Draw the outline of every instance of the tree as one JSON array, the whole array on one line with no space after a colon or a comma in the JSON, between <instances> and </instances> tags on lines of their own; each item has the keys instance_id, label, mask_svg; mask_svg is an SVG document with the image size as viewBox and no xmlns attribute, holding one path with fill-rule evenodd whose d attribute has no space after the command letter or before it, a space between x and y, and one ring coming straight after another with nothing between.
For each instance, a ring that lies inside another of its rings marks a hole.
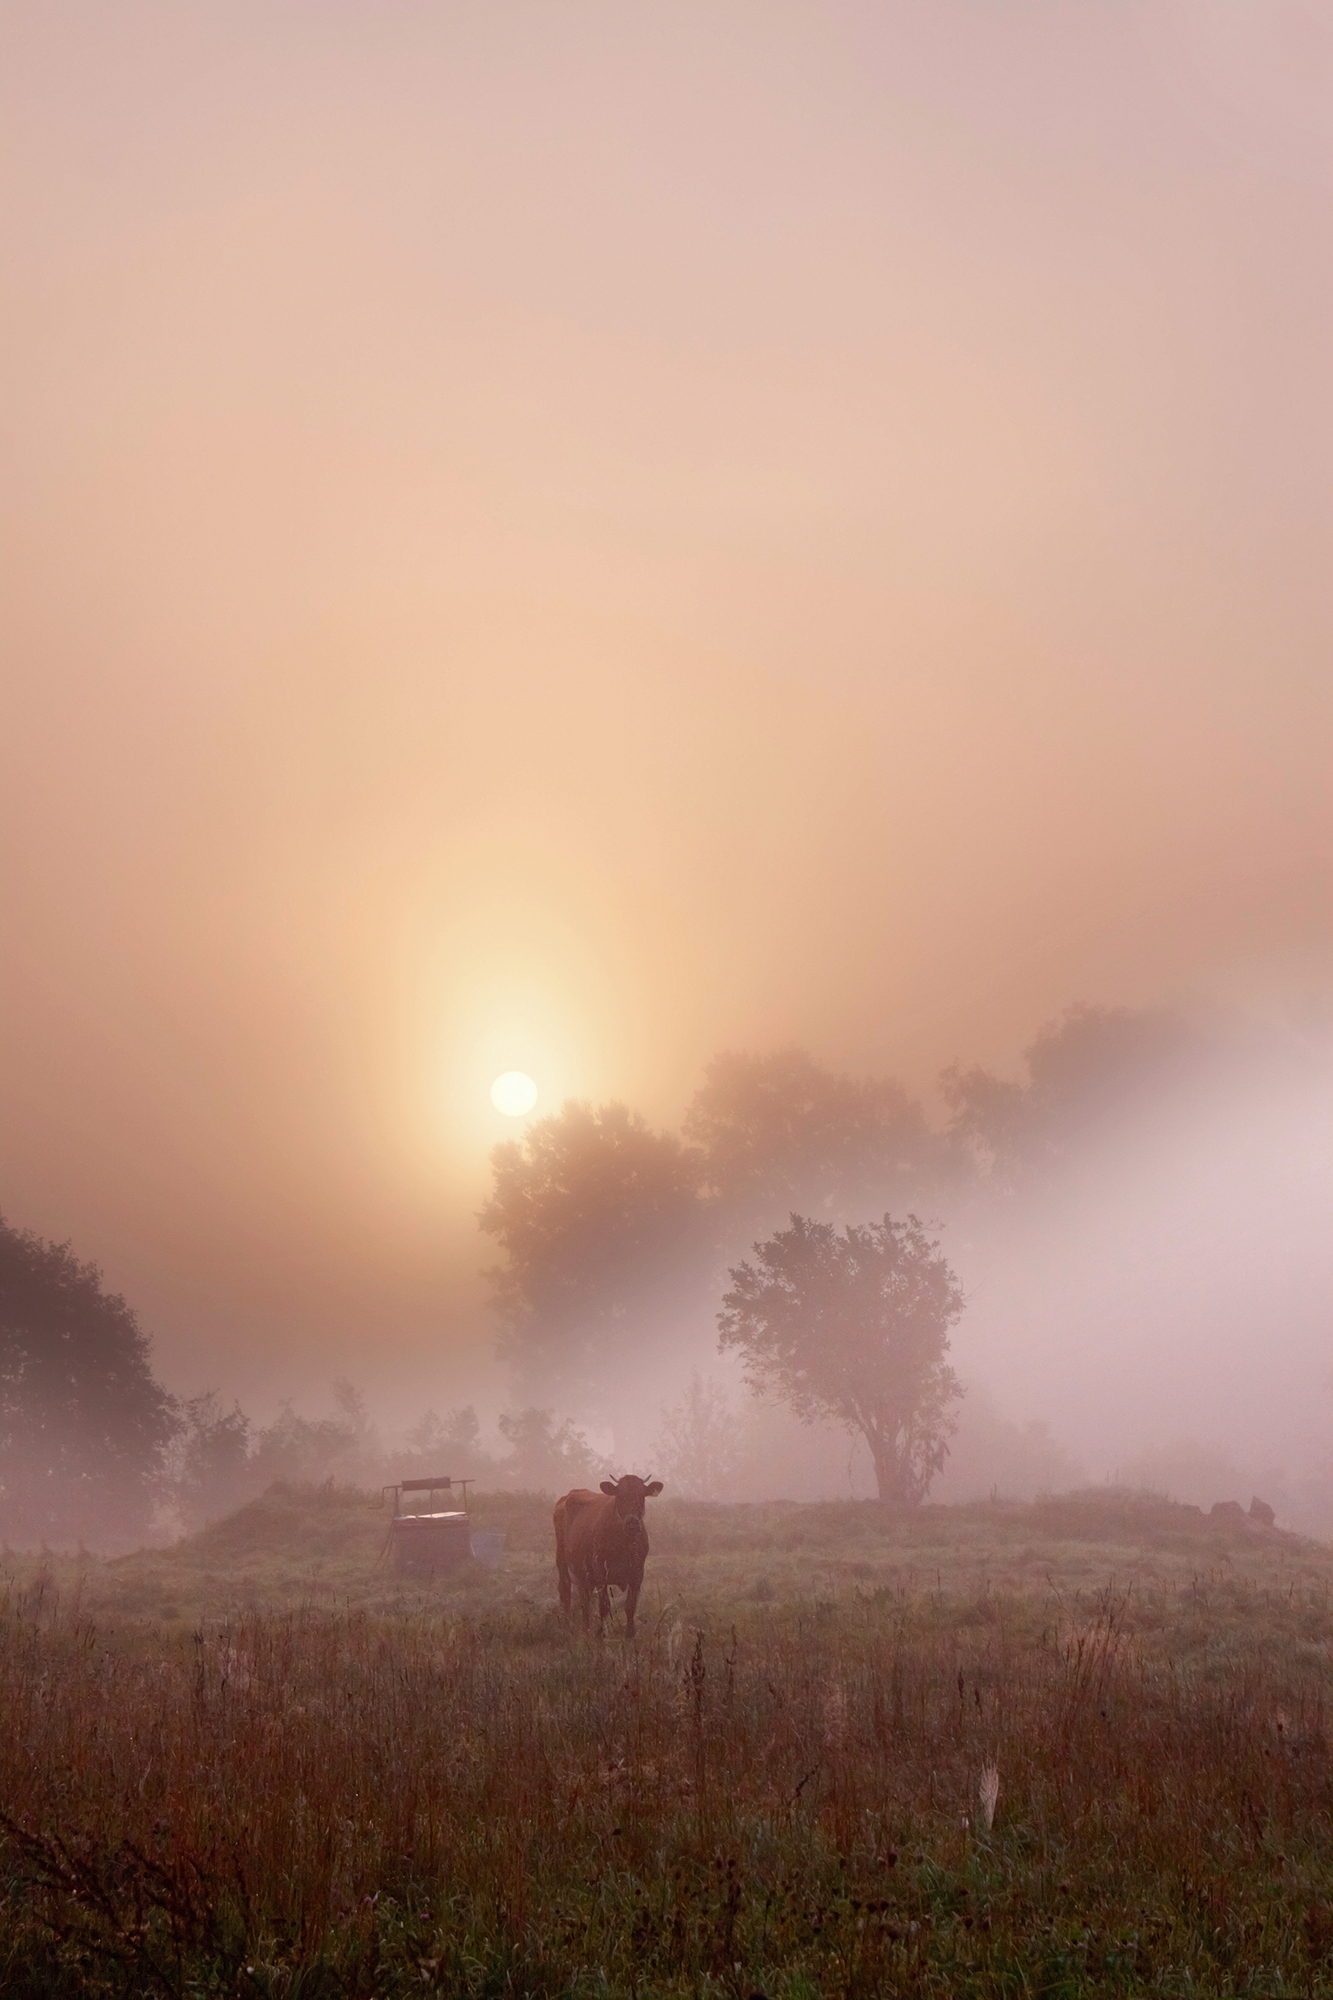
<instances>
[{"instance_id":1,"label":"tree","mask_svg":"<svg viewBox=\"0 0 1333 2000\"><path fill-rule=\"evenodd\" d=\"M722 1384L704 1378L696 1368L680 1402L661 1409L661 1424L652 1455L670 1490L681 1499L725 1499L740 1467L741 1418Z\"/></svg>"},{"instance_id":2,"label":"tree","mask_svg":"<svg viewBox=\"0 0 1333 2000\"><path fill-rule=\"evenodd\" d=\"M594 1456L588 1441L568 1420L557 1428L551 1411L531 1407L517 1414L502 1414L498 1420L500 1430L510 1445L510 1455L501 1465L501 1475L524 1490L559 1494L574 1486L588 1483Z\"/></svg>"},{"instance_id":3,"label":"tree","mask_svg":"<svg viewBox=\"0 0 1333 2000\"><path fill-rule=\"evenodd\" d=\"M15 1231L0 1218L0 1526L7 1537L24 1543L48 1540L133 1541L149 1527L165 1450L177 1424L173 1401L151 1373L149 1340L123 1297L104 1291L99 1268L76 1257L68 1244L47 1243L30 1231Z\"/></svg>"},{"instance_id":4,"label":"tree","mask_svg":"<svg viewBox=\"0 0 1333 2000\"><path fill-rule=\"evenodd\" d=\"M394 1480L443 1474L490 1484L498 1469L495 1459L481 1444L481 1425L475 1407L469 1405L448 1410L443 1417L431 1408L406 1432L401 1447L388 1456L387 1476Z\"/></svg>"},{"instance_id":5,"label":"tree","mask_svg":"<svg viewBox=\"0 0 1333 2000\"><path fill-rule=\"evenodd\" d=\"M178 1429L168 1449L165 1484L182 1526L191 1531L219 1518L242 1504L250 1495L251 1422L236 1403L229 1412L224 1410L217 1392L209 1390L181 1403Z\"/></svg>"},{"instance_id":6,"label":"tree","mask_svg":"<svg viewBox=\"0 0 1333 2000\"><path fill-rule=\"evenodd\" d=\"M1094 1143L1201 1078L1208 1061L1218 1053L1198 1028L1167 1010L1078 1005L1041 1030L1025 1052L1027 1083L998 1078L980 1067L946 1069L940 1081L953 1110L951 1132L971 1153L993 1186L1008 1192L1065 1177L1072 1158L1094 1152Z\"/></svg>"},{"instance_id":7,"label":"tree","mask_svg":"<svg viewBox=\"0 0 1333 2000\"><path fill-rule=\"evenodd\" d=\"M332 1383L332 1393L339 1415L312 1420L297 1414L289 1400L282 1403L272 1424L254 1433L247 1463L252 1491L262 1491L275 1482L309 1484L338 1479L351 1483L377 1464L381 1449L361 1391L342 1377Z\"/></svg>"},{"instance_id":8,"label":"tree","mask_svg":"<svg viewBox=\"0 0 1333 2000\"><path fill-rule=\"evenodd\" d=\"M452 1454L468 1460L482 1456L480 1441L480 1421L474 1406L451 1409L443 1419L432 1407L405 1433L405 1444L415 1457L443 1464Z\"/></svg>"},{"instance_id":9,"label":"tree","mask_svg":"<svg viewBox=\"0 0 1333 2000\"><path fill-rule=\"evenodd\" d=\"M719 1348L737 1350L752 1390L779 1394L803 1422L833 1419L864 1438L872 1456L880 1500L901 1505L917 1504L944 1463L953 1426L951 1408L963 1391L947 1360L948 1330L963 1312L964 1294L948 1263L915 1216L838 1229L793 1213L788 1228L754 1247L757 1261L734 1268L719 1318Z\"/></svg>"},{"instance_id":10,"label":"tree","mask_svg":"<svg viewBox=\"0 0 1333 2000\"><path fill-rule=\"evenodd\" d=\"M683 1134L701 1155L706 1186L723 1207L750 1218L786 1214L797 1206L864 1213L867 1205L918 1197L940 1171L940 1145L930 1136L922 1110L892 1079L855 1079L821 1068L804 1049L788 1048L761 1057L726 1051L712 1061L685 1117Z\"/></svg>"},{"instance_id":11,"label":"tree","mask_svg":"<svg viewBox=\"0 0 1333 2000\"><path fill-rule=\"evenodd\" d=\"M489 1272L495 1305L507 1325L499 1347L527 1392L545 1397L557 1392L600 1406L617 1374L638 1372L663 1329L678 1319L698 1281L700 1233L699 1161L674 1135L657 1133L621 1104L591 1106L570 1100L559 1114L534 1122L521 1141L504 1142L493 1150L494 1193L478 1216L480 1227L500 1241L507 1261Z\"/></svg>"}]
</instances>

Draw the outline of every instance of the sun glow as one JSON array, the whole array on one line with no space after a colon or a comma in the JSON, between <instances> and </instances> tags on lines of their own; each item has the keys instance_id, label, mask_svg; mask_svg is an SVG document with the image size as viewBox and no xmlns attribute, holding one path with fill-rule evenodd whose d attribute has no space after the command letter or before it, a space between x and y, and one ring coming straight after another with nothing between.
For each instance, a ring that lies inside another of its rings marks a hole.
<instances>
[{"instance_id":1,"label":"sun glow","mask_svg":"<svg viewBox=\"0 0 1333 2000\"><path fill-rule=\"evenodd\" d=\"M491 1087L491 1100L496 1109L506 1116L519 1117L526 1115L536 1103L538 1093L535 1082L523 1072L509 1071L497 1077Z\"/></svg>"}]
</instances>

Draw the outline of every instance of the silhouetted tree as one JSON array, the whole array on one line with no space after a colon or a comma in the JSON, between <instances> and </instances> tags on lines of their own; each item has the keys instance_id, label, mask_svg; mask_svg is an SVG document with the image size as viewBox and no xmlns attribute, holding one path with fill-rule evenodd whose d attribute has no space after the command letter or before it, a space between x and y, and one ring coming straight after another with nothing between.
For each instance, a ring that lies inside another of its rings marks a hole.
<instances>
[{"instance_id":1,"label":"silhouetted tree","mask_svg":"<svg viewBox=\"0 0 1333 2000\"><path fill-rule=\"evenodd\" d=\"M283 1402L273 1423L253 1434L248 1462L248 1476L252 1491L260 1492L276 1481L294 1484L317 1483L332 1479L350 1482L373 1473L378 1467L381 1449L361 1391L341 1377L331 1385L338 1415L313 1420L297 1414L290 1402Z\"/></svg>"},{"instance_id":2,"label":"silhouetted tree","mask_svg":"<svg viewBox=\"0 0 1333 2000\"><path fill-rule=\"evenodd\" d=\"M97 1266L78 1260L68 1244L48 1243L29 1231L15 1231L0 1218L0 1531L16 1542L133 1540L150 1524L163 1455L177 1423L172 1400L155 1379L149 1365L150 1344L125 1298L105 1292Z\"/></svg>"},{"instance_id":3,"label":"silhouetted tree","mask_svg":"<svg viewBox=\"0 0 1333 2000\"><path fill-rule=\"evenodd\" d=\"M169 1447L164 1485L183 1528L195 1529L221 1517L251 1497L253 1478L250 1470L251 1422L237 1404L225 1411L215 1391L206 1391L181 1403L178 1430Z\"/></svg>"},{"instance_id":4,"label":"silhouetted tree","mask_svg":"<svg viewBox=\"0 0 1333 2000\"><path fill-rule=\"evenodd\" d=\"M479 1215L480 1228L498 1238L507 1261L489 1272L495 1304L507 1324L500 1346L528 1393L558 1393L599 1407L616 1376L636 1371L700 1291L699 1161L674 1135L654 1133L638 1115L615 1103L596 1108L571 1100L560 1113L534 1123L520 1141L505 1142L493 1149L494 1193Z\"/></svg>"},{"instance_id":5,"label":"silhouetted tree","mask_svg":"<svg viewBox=\"0 0 1333 2000\"><path fill-rule=\"evenodd\" d=\"M676 1497L692 1499L726 1498L739 1469L742 1426L736 1409L723 1384L707 1380L696 1369L680 1402L662 1409L659 1433L653 1452L654 1461Z\"/></svg>"},{"instance_id":6,"label":"silhouetted tree","mask_svg":"<svg viewBox=\"0 0 1333 2000\"><path fill-rule=\"evenodd\" d=\"M431 1408L406 1432L401 1446L390 1453L384 1463L384 1478L392 1480L445 1474L457 1478L475 1479L484 1485L492 1483L498 1469L495 1457L482 1446L480 1421L473 1405L448 1410L443 1417Z\"/></svg>"},{"instance_id":7,"label":"silhouetted tree","mask_svg":"<svg viewBox=\"0 0 1333 2000\"><path fill-rule=\"evenodd\" d=\"M469 1458L480 1454L480 1421L474 1406L452 1409L442 1418L432 1407L405 1434L406 1447L418 1458L440 1461L440 1470L447 1470L446 1460L454 1454Z\"/></svg>"},{"instance_id":8,"label":"silhouetted tree","mask_svg":"<svg viewBox=\"0 0 1333 2000\"><path fill-rule=\"evenodd\" d=\"M944 1257L914 1216L842 1229L793 1214L788 1228L754 1247L757 1261L734 1268L719 1318L719 1348L737 1350L752 1389L777 1393L803 1422L833 1419L864 1438L871 1455L881 1501L916 1505L945 1461L953 1423L951 1408L963 1391L946 1358L949 1329L963 1313L963 1291Z\"/></svg>"},{"instance_id":9,"label":"silhouetted tree","mask_svg":"<svg viewBox=\"0 0 1333 2000\"><path fill-rule=\"evenodd\" d=\"M525 1490L558 1494L575 1485L586 1483L592 1472L593 1454L587 1438L568 1421L556 1427L552 1411L532 1407L515 1414L502 1414L498 1420L500 1430L509 1443L509 1454L499 1468L504 1479Z\"/></svg>"},{"instance_id":10,"label":"silhouetted tree","mask_svg":"<svg viewBox=\"0 0 1333 2000\"><path fill-rule=\"evenodd\" d=\"M891 1079L854 1079L822 1068L802 1049L790 1048L763 1056L726 1052L712 1060L686 1114L682 1132L701 1155L706 1186L722 1212L719 1221L724 1233L740 1225L747 1233L796 1208L820 1210L840 1217L923 1197L934 1188L944 1167L943 1148L928 1129L922 1109Z\"/></svg>"},{"instance_id":11,"label":"silhouetted tree","mask_svg":"<svg viewBox=\"0 0 1333 2000\"><path fill-rule=\"evenodd\" d=\"M981 1067L947 1069L940 1080L953 1112L951 1133L969 1149L994 1187L1011 1190L1049 1180L1099 1136L1198 1078L1212 1052L1208 1040L1194 1025L1163 1009L1140 1010L1079 1004L1042 1029L1024 1054L1029 1078L1025 1083L998 1078Z\"/></svg>"}]
</instances>

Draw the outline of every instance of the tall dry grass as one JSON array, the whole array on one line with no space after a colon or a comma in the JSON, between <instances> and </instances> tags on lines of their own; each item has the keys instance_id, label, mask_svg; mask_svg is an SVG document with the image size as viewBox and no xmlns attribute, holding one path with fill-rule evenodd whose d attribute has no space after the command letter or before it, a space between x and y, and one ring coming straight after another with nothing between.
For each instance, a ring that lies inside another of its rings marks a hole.
<instances>
[{"instance_id":1,"label":"tall dry grass","mask_svg":"<svg viewBox=\"0 0 1333 2000\"><path fill-rule=\"evenodd\" d=\"M571 1633L545 1605L401 1616L305 1611L255 1613L174 1636L93 1620L41 1590L11 1593L0 1618L0 1991L17 1995L95 1993L430 1994L946 1995L1333 1992L1333 1760L1325 1734L1332 1634L1327 1605L1293 1593L1253 1616L1222 1589L1148 1612L1112 1592L1032 1596L855 1589L824 1600L665 1608L633 1649Z\"/></svg>"}]
</instances>

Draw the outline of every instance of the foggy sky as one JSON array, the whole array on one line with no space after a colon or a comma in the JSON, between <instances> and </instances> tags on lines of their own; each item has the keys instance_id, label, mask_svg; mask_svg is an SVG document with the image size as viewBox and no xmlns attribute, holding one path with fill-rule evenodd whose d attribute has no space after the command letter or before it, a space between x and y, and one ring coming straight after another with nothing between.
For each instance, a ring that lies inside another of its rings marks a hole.
<instances>
[{"instance_id":1,"label":"foggy sky","mask_svg":"<svg viewBox=\"0 0 1333 2000\"><path fill-rule=\"evenodd\" d=\"M823 1062L925 1091L954 1059L1013 1071L1037 1028L1072 1001L1221 1003L1303 1020L1329 1008L1333 586L1333 17L1285 0L1105 7L849 4L625 6L17 3L0 13L0 636L5 718L0 738L0 1210L98 1260L142 1313L168 1386L261 1398L342 1374L410 1383L440 1408L468 1400L485 1359L476 1219L501 1121L485 1094L500 1069L530 1070L543 1099L615 1097L673 1125L717 1050L804 1044Z\"/></svg>"}]
</instances>

